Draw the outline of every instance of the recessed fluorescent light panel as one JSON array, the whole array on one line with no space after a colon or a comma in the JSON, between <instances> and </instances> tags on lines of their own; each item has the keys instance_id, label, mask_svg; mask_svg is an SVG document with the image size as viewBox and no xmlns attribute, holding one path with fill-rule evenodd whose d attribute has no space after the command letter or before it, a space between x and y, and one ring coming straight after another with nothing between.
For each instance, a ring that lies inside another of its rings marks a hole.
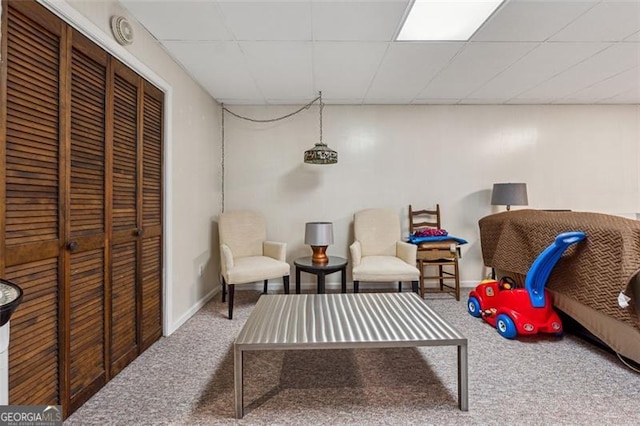
<instances>
[{"instance_id":1,"label":"recessed fluorescent light panel","mask_svg":"<svg viewBox=\"0 0 640 426\"><path fill-rule=\"evenodd\" d=\"M499 7L503 0L450 0L446 1L428 0L415 0L396 39L402 41L467 41L492 13Z\"/></svg>"}]
</instances>

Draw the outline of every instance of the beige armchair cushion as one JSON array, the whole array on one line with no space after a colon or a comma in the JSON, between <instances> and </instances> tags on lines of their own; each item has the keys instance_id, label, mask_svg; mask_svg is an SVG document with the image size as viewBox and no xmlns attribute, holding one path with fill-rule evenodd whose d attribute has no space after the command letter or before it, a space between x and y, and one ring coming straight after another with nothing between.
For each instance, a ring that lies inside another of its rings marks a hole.
<instances>
[{"instance_id":1,"label":"beige armchair cushion","mask_svg":"<svg viewBox=\"0 0 640 426\"><path fill-rule=\"evenodd\" d=\"M415 265L417 246L401 241L401 235L400 222L398 213L390 209L368 209L355 213L354 218L354 227L355 241L350 247L352 259L352 272L354 281L390 282L395 281L418 281L420 274Z\"/></svg>"},{"instance_id":2,"label":"beige armchair cushion","mask_svg":"<svg viewBox=\"0 0 640 426\"><path fill-rule=\"evenodd\" d=\"M400 223L398 213L390 209L368 209L357 212L354 216L354 229L355 239L361 243L362 256L396 256L396 242L401 241L401 236Z\"/></svg>"},{"instance_id":3,"label":"beige armchair cushion","mask_svg":"<svg viewBox=\"0 0 640 426\"><path fill-rule=\"evenodd\" d=\"M235 259L235 265L231 269L227 271L226 279L229 284L235 284L250 283L267 279L279 278L290 275L290 268L288 264L266 256L249 256Z\"/></svg>"},{"instance_id":4,"label":"beige armchair cushion","mask_svg":"<svg viewBox=\"0 0 640 426\"><path fill-rule=\"evenodd\" d=\"M353 280L362 281L381 282L404 281L418 281L419 277L419 270L414 266L409 264L397 257L393 256L367 256L362 258L360 265L352 267Z\"/></svg>"},{"instance_id":5,"label":"beige armchair cushion","mask_svg":"<svg viewBox=\"0 0 640 426\"><path fill-rule=\"evenodd\" d=\"M282 277L290 275L290 267L286 261L286 243L266 241L266 231L264 219L258 213L249 211L231 211L222 214L219 221L221 264L221 271L223 276L228 284L242 284Z\"/></svg>"},{"instance_id":6,"label":"beige armchair cushion","mask_svg":"<svg viewBox=\"0 0 640 426\"><path fill-rule=\"evenodd\" d=\"M234 257L259 256L263 256L263 243L266 239L266 231L265 222L262 216L256 212L248 211L230 211L222 214L219 221L219 234L221 244L226 244L230 249Z\"/></svg>"}]
</instances>

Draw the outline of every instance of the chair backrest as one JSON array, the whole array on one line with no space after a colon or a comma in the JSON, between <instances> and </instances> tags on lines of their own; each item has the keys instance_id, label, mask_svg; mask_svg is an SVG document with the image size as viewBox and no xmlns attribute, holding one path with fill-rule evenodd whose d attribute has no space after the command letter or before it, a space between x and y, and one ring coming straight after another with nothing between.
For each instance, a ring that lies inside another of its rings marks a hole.
<instances>
[{"instance_id":1,"label":"chair backrest","mask_svg":"<svg viewBox=\"0 0 640 426\"><path fill-rule=\"evenodd\" d=\"M441 229L440 211L439 204L436 204L435 210L428 210L424 209L420 210L413 210L411 205L409 205L409 232L412 233L419 229L424 228L430 228Z\"/></svg>"},{"instance_id":2,"label":"chair backrest","mask_svg":"<svg viewBox=\"0 0 640 426\"><path fill-rule=\"evenodd\" d=\"M396 256L396 243L401 240L401 230L399 216L397 212L391 209L365 209L354 214L354 233L355 239L361 243L362 253L363 256L381 255Z\"/></svg>"},{"instance_id":3,"label":"chair backrest","mask_svg":"<svg viewBox=\"0 0 640 426\"><path fill-rule=\"evenodd\" d=\"M264 218L258 213L251 211L228 211L221 214L219 221L219 233L220 243L228 245L233 253L234 257L259 256L263 254L263 243L266 239L266 230Z\"/></svg>"}]
</instances>

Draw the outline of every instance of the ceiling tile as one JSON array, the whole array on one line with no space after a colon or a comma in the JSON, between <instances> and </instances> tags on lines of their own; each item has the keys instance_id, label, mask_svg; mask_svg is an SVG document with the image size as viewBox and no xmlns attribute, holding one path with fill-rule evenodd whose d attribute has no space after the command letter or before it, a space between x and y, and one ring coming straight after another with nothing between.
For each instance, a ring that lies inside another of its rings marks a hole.
<instances>
[{"instance_id":1,"label":"ceiling tile","mask_svg":"<svg viewBox=\"0 0 640 426\"><path fill-rule=\"evenodd\" d=\"M197 1L155 1L121 0L122 4L134 15L139 22L159 40L233 40L233 36L226 28L220 10L215 2Z\"/></svg>"},{"instance_id":2,"label":"ceiling tile","mask_svg":"<svg viewBox=\"0 0 640 426\"><path fill-rule=\"evenodd\" d=\"M640 68L634 68L611 77L586 88L571 94L570 99L593 99L604 100L615 96L633 91L640 94Z\"/></svg>"},{"instance_id":3,"label":"ceiling tile","mask_svg":"<svg viewBox=\"0 0 640 426\"><path fill-rule=\"evenodd\" d=\"M570 23L575 19L595 5L598 1L532 1L510 1L502 7L484 24L472 38L473 41L544 41Z\"/></svg>"},{"instance_id":4,"label":"ceiling tile","mask_svg":"<svg viewBox=\"0 0 640 426\"><path fill-rule=\"evenodd\" d=\"M172 56L177 59L204 88L215 98L251 99L258 103L265 102L248 70L246 62L237 42L165 42L165 46Z\"/></svg>"},{"instance_id":5,"label":"ceiling tile","mask_svg":"<svg viewBox=\"0 0 640 426\"><path fill-rule=\"evenodd\" d=\"M323 96L328 101L335 99L354 98L363 98L388 46L387 42L314 42L313 53L315 88L323 91Z\"/></svg>"},{"instance_id":6,"label":"ceiling tile","mask_svg":"<svg viewBox=\"0 0 640 426\"><path fill-rule=\"evenodd\" d=\"M464 98L485 84L492 78L534 48L537 43L468 43L465 47L428 85L417 97L421 99L428 98Z\"/></svg>"},{"instance_id":7,"label":"ceiling tile","mask_svg":"<svg viewBox=\"0 0 640 426\"><path fill-rule=\"evenodd\" d=\"M410 0L394 0L380 1L360 1L350 2L340 1L312 2L312 12L313 36L314 40L335 41L339 40L350 41L391 41Z\"/></svg>"},{"instance_id":8,"label":"ceiling tile","mask_svg":"<svg viewBox=\"0 0 640 426\"><path fill-rule=\"evenodd\" d=\"M298 98L307 99L316 95L312 80L312 42L241 42L240 46L245 55L251 74L258 85L259 89L268 101L275 99L285 100Z\"/></svg>"},{"instance_id":9,"label":"ceiling tile","mask_svg":"<svg viewBox=\"0 0 640 426\"><path fill-rule=\"evenodd\" d=\"M471 94L469 97L476 98L492 97L509 99L533 87L604 49L610 45L603 43L543 43L537 47L492 80Z\"/></svg>"},{"instance_id":10,"label":"ceiling tile","mask_svg":"<svg viewBox=\"0 0 640 426\"><path fill-rule=\"evenodd\" d=\"M416 105L421 104L419 105L426 104L430 104L449 105L456 104L461 100L459 99L416 99L411 102L411 103Z\"/></svg>"},{"instance_id":11,"label":"ceiling tile","mask_svg":"<svg viewBox=\"0 0 640 426\"><path fill-rule=\"evenodd\" d=\"M609 104L640 104L640 89L633 89L610 98L604 99L598 102L604 104L604 103Z\"/></svg>"},{"instance_id":12,"label":"ceiling tile","mask_svg":"<svg viewBox=\"0 0 640 426\"><path fill-rule=\"evenodd\" d=\"M640 66L640 45L635 43L617 43L562 73L521 94L517 98L529 99L533 98L552 99L558 99L566 97L577 91L611 77L619 73Z\"/></svg>"},{"instance_id":13,"label":"ceiling tile","mask_svg":"<svg viewBox=\"0 0 640 426\"><path fill-rule=\"evenodd\" d=\"M395 99L414 99L431 79L439 72L464 45L464 43L449 42L439 43L404 42L391 44L367 94L367 100L389 97Z\"/></svg>"},{"instance_id":14,"label":"ceiling tile","mask_svg":"<svg viewBox=\"0 0 640 426\"><path fill-rule=\"evenodd\" d=\"M283 40L302 41L311 41L312 37L311 24L311 3L307 1L218 1L224 15L226 24L237 40L244 41L279 41Z\"/></svg>"},{"instance_id":15,"label":"ceiling tile","mask_svg":"<svg viewBox=\"0 0 640 426\"><path fill-rule=\"evenodd\" d=\"M619 41L635 33L640 30L640 1L615 1L601 2L565 28L553 36L550 40L557 41Z\"/></svg>"}]
</instances>

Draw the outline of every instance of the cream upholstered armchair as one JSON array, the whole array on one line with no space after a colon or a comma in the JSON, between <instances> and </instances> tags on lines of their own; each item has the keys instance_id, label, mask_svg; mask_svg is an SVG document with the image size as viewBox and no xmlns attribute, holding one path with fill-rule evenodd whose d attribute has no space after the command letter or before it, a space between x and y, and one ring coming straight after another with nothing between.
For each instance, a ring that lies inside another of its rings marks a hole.
<instances>
[{"instance_id":1,"label":"cream upholstered armchair","mask_svg":"<svg viewBox=\"0 0 640 426\"><path fill-rule=\"evenodd\" d=\"M222 302L225 302L228 284L229 305L228 310L228 317L232 320L233 312L234 291L235 285L253 283L264 279L264 290L266 294L268 280L282 277L285 293L289 294L289 285L290 265L285 261L286 253L286 243L266 241L266 232L265 221L260 214L250 211L230 211L222 213L219 222L219 228L222 280Z\"/></svg>"},{"instance_id":2,"label":"cream upholstered armchair","mask_svg":"<svg viewBox=\"0 0 640 426\"><path fill-rule=\"evenodd\" d=\"M415 265L417 246L401 241L401 227L398 213L390 209L368 209L357 212L354 216L354 227L355 241L350 247L352 262L352 271L355 293L359 292L359 281L378 282L391 282L398 281L400 292L403 281L411 281L413 291L418 293L418 282L420 274Z\"/></svg>"}]
</instances>

